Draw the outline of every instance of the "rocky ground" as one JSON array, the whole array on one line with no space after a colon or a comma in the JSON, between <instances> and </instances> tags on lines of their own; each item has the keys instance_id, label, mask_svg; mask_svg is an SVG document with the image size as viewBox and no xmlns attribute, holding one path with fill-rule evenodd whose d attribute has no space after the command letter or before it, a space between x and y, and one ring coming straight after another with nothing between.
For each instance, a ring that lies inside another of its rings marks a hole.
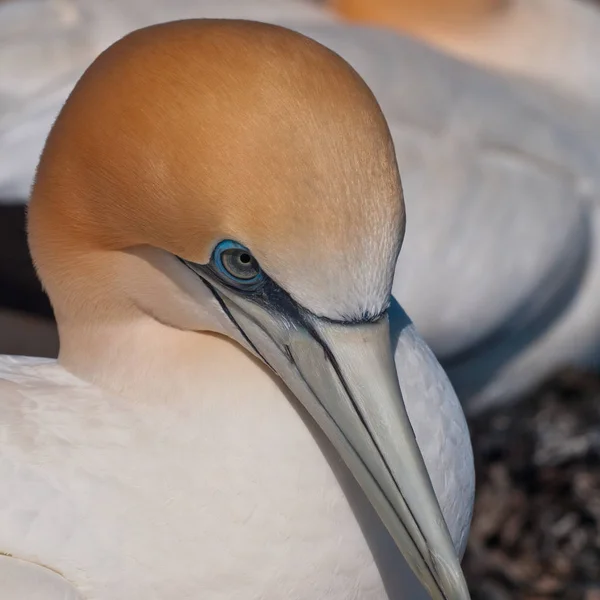
<instances>
[{"instance_id":1,"label":"rocky ground","mask_svg":"<svg viewBox=\"0 0 600 600\"><path fill-rule=\"evenodd\" d=\"M473 600L600 600L600 376L578 372L560 373L521 404L482 416L471 422L478 480L476 506L469 547L463 564L470 584Z\"/></svg>"}]
</instances>

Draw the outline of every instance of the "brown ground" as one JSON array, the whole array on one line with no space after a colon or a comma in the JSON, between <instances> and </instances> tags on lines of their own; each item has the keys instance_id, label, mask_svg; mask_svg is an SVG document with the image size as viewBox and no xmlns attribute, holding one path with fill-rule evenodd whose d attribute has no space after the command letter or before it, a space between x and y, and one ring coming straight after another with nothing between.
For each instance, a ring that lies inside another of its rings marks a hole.
<instances>
[{"instance_id":1,"label":"brown ground","mask_svg":"<svg viewBox=\"0 0 600 600\"><path fill-rule=\"evenodd\" d=\"M600 600L600 376L575 372L565 372L556 377L523 403L473 420L471 424L478 479L475 516L468 550L463 565L470 584L473 600Z\"/></svg>"}]
</instances>

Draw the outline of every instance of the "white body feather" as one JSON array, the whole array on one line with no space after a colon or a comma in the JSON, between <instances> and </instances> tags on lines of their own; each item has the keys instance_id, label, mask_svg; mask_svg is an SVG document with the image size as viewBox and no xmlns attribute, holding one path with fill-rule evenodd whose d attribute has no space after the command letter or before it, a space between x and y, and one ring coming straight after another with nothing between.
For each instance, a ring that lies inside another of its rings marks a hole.
<instances>
[{"instance_id":1,"label":"white body feather","mask_svg":"<svg viewBox=\"0 0 600 600\"><path fill-rule=\"evenodd\" d=\"M36 574L41 565L64 576L64 596L52 577L40 578L36 597L24 581L23 589L2 587L2 600L69 600L81 597L87 600L180 600L208 598L212 600L289 599L370 600L427 598L346 469L311 422L266 372L231 343L219 342L209 364L199 365L197 387L186 399L175 398L167 405L142 397L135 403L107 394L71 375L52 360L0 357L0 552L14 556L0 562L0 583L12 580L27 560ZM458 400L439 365L402 314L394 322L397 339L396 360L406 405L457 550L463 553L470 522L474 488L473 462L467 428Z\"/></svg>"}]
</instances>

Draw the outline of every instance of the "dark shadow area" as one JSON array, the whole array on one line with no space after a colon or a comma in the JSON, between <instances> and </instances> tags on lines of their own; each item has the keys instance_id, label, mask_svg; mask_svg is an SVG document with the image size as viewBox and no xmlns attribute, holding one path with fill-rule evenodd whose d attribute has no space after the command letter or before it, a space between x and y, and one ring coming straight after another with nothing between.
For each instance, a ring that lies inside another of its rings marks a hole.
<instances>
[{"instance_id":1,"label":"dark shadow area","mask_svg":"<svg viewBox=\"0 0 600 600\"><path fill-rule=\"evenodd\" d=\"M26 206L22 204L0 204L0 307L7 308L47 318L53 318L53 312L48 298L44 292L35 272L28 249L26 230Z\"/></svg>"},{"instance_id":2,"label":"dark shadow area","mask_svg":"<svg viewBox=\"0 0 600 600\"><path fill-rule=\"evenodd\" d=\"M51 305L38 279L29 254L26 231L26 206L21 203L7 204L5 199L0 206L0 354L25 355L55 358L58 353L58 336Z\"/></svg>"}]
</instances>

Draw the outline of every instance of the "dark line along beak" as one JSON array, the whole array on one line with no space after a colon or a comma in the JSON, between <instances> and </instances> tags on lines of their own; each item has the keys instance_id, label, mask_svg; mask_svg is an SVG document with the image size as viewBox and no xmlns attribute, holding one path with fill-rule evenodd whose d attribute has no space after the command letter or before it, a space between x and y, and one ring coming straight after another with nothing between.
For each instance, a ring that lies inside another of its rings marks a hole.
<instances>
[{"instance_id":1,"label":"dark line along beak","mask_svg":"<svg viewBox=\"0 0 600 600\"><path fill-rule=\"evenodd\" d=\"M434 600L469 600L470 596L453 544L434 492L405 408L392 353L387 315L374 323L348 325L333 323L305 314L294 317L273 311L263 304L210 285L212 291L226 313L238 329L246 344L278 374L319 425L343 459L374 507L410 566Z\"/></svg>"}]
</instances>

